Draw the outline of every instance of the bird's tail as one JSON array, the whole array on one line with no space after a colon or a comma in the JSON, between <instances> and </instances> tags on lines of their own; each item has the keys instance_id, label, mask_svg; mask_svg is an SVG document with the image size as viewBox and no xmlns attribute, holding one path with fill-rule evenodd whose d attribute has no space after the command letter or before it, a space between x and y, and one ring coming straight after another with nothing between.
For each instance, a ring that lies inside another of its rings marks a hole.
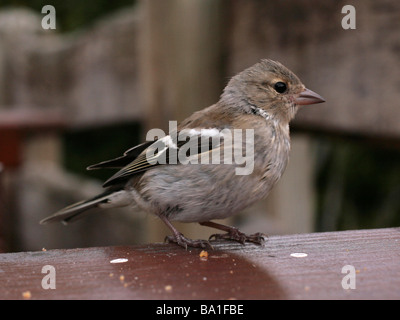
<instances>
[{"instance_id":1,"label":"bird's tail","mask_svg":"<svg viewBox=\"0 0 400 320\"><path fill-rule=\"evenodd\" d=\"M46 224L50 222L61 222L67 224L76 220L80 218L84 212L90 209L98 207L119 207L129 205L131 201L126 191L122 190L117 191L110 189L88 200L81 201L64 208L50 216L40 221L40 224Z\"/></svg>"}]
</instances>

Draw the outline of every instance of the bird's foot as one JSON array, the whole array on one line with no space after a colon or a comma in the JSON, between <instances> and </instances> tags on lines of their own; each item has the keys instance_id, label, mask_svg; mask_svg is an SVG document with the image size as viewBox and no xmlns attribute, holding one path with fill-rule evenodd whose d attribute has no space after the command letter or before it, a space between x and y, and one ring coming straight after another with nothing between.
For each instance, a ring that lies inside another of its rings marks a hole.
<instances>
[{"instance_id":1,"label":"bird's foot","mask_svg":"<svg viewBox=\"0 0 400 320\"><path fill-rule=\"evenodd\" d=\"M208 248L213 250L214 249L210 242L206 240L200 240L202 239L195 240L187 238L181 233L176 233L176 234L168 236L165 237L165 242L171 243L175 243L181 246L187 250L188 247L201 248Z\"/></svg>"},{"instance_id":2,"label":"bird's foot","mask_svg":"<svg viewBox=\"0 0 400 320\"><path fill-rule=\"evenodd\" d=\"M269 237L268 236L262 233L256 233L251 235L247 235L236 228L232 227L229 227L229 231L227 233L223 234L214 234L209 237L209 241L213 238L216 240L222 239L225 240L231 240L239 242L242 244L245 244L245 242L251 242L260 245L264 245L265 241L265 239Z\"/></svg>"}]
</instances>

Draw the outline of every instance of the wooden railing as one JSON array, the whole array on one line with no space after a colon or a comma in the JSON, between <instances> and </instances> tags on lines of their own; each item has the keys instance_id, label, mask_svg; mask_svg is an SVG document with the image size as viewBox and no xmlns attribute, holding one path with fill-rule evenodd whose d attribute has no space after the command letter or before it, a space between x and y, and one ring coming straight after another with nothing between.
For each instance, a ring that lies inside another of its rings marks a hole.
<instances>
[{"instance_id":1,"label":"wooden railing","mask_svg":"<svg viewBox=\"0 0 400 320\"><path fill-rule=\"evenodd\" d=\"M185 250L175 245L158 243L133 246L106 247L14 253L0 254L0 299L151 299L182 300L190 299L207 300L280 299L400 299L400 228L321 233L284 236L271 236L263 247L251 244L242 245L237 243L221 242L213 244L215 249L202 254L200 249ZM155 315L157 309L145 311Z\"/></svg>"}]
</instances>

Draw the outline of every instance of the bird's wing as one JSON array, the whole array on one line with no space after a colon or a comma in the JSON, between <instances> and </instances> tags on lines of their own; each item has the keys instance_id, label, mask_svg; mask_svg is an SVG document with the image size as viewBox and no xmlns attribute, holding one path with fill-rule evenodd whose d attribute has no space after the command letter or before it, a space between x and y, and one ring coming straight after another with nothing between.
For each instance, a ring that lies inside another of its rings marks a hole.
<instances>
[{"instance_id":1,"label":"bird's wing","mask_svg":"<svg viewBox=\"0 0 400 320\"><path fill-rule=\"evenodd\" d=\"M113 159L104 161L87 167L87 170L104 169L120 169L127 165L133 161L147 148L152 144L155 142L153 141L148 141L144 143L143 143L132 148L124 152L123 156Z\"/></svg>"},{"instance_id":2,"label":"bird's wing","mask_svg":"<svg viewBox=\"0 0 400 320\"><path fill-rule=\"evenodd\" d=\"M137 173L145 171L155 166L162 165L177 165L186 164L195 158L207 156L213 151L222 148L223 144L223 140L218 129L185 129L177 133L173 133L157 140L155 142L151 141L149 145L144 148L141 153L106 181L102 186L107 187L123 181L130 178ZM126 160L127 155L98 165L96 167L100 167L109 166L114 161L119 164ZM134 149L130 149L133 155ZM131 158L128 150L129 160Z\"/></svg>"}]
</instances>

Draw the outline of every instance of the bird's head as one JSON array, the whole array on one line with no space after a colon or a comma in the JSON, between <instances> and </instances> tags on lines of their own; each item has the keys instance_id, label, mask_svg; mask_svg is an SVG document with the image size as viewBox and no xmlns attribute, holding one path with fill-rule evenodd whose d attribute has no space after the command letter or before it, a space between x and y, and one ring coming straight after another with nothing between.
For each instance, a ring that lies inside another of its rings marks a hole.
<instances>
[{"instance_id":1,"label":"bird's head","mask_svg":"<svg viewBox=\"0 0 400 320\"><path fill-rule=\"evenodd\" d=\"M321 96L305 87L296 75L280 63L271 60L265 59L233 77L225 88L221 98L227 103L231 105L233 101L241 101L236 105L240 108L248 108L252 106L263 110L282 121L288 122L294 118L299 106L320 103L325 101Z\"/></svg>"}]
</instances>

